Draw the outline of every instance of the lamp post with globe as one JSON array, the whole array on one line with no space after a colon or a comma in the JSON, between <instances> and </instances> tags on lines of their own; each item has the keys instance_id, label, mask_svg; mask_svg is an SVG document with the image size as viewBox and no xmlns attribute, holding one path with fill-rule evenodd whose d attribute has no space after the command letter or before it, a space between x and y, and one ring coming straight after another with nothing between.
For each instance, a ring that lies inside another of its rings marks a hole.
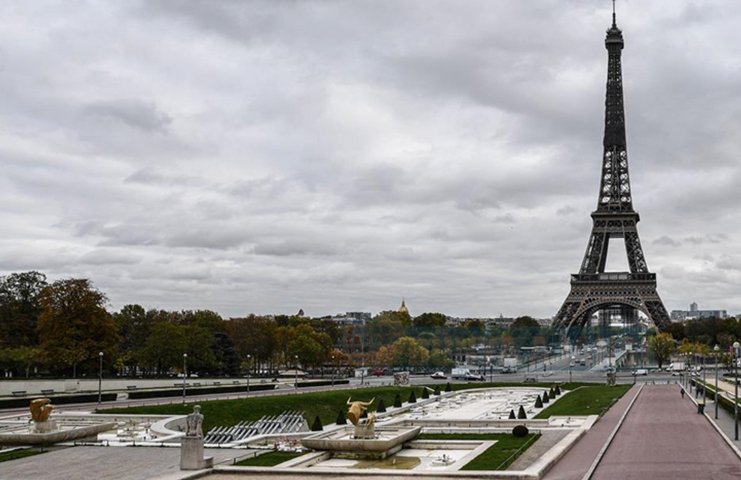
<instances>
[{"instance_id":1,"label":"lamp post with globe","mask_svg":"<svg viewBox=\"0 0 741 480\"><path fill-rule=\"evenodd\" d=\"M715 413L714 418L718 420L718 402L719 404L718 397L719 393L718 388L718 353L720 349L719 345L716 344L713 349L715 361L715 378L714 403L715 403L714 407Z\"/></svg>"}]
</instances>

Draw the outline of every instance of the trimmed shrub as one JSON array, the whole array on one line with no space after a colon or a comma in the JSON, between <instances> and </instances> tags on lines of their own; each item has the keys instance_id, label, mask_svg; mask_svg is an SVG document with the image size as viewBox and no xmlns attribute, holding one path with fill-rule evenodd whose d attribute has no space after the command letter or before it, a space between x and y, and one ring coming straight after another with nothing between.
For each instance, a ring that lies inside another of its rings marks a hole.
<instances>
[{"instance_id":1,"label":"trimmed shrub","mask_svg":"<svg viewBox=\"0 0 741 480\"><path fill-rule=\"evenodd\" d=\"M513 408L510 412L510 413L508 418L511 419L516 419L516 416Z\"/></svg>"},{"instance_id":2,"label":"trimmed shrub","mask_svg":"<svg viewBox=\"0 0 741 480\"><path fill-rule=\"evenodd\" d=\"M524 437L528 435L529 431L529 429L524 425L517 425L513 428L512 433L512 435L516 437Z\"/></svg>"},{"instance_id":3,"label":"trimmed shrub","mask_svg":"<svg viewBox=\"0 0 741 480\"><path fill-rule=\"evenodd\" d=\"M343 410L339 410L338 413L336 421L337 426L338 425L343 425L347 424L347 419L346 421L345 413Z\"/></svg>"},{"instance_id":4,"label":"trimmed shrub","mask_svg":"<svg viewBox=\"0 0 741 480\"><path fill-rule=\"evenodd\" d=\"M417 401L416 396L414 390L411 390L408 400L408 403L416 403Z\"/></svg>"},{"instance_id":5,"label":"trimmed shrub","mask_svg":"<svg viewBox=\"0 0 741 480\"><path fill-rule=\"evenodd\" d=\"M543 403L540 396L537 396L536 398L535 405L534 403L535 408L541 408L543 407Z\"/></svg>"},{"instance_id":6,"label":"trimmed shrub","mask_svg":"<svg viewBox=\"0 0 741 480\"><path fill-rule=\"evenodd\" d=\"M425 387L424 386L422 391L421 398L424 399L428 399L429 397L428 389Z\"/></svg>"},{"instance_id":7,"label":"trimmed shrub","mask_svg":"<svg viewBox=\"0 0 741 480\"><path fill-rule=\"evenodd\" d=\"M400 393L396 393L394 401L393 406L397 408L398 408L402 406L402 402L401 398Z\"/></svg>"},{"instance_id":8,"label":"trimmed shrub","mask_svg":"<svg viewBox=\"0 0 741 480\"><path fill-rule=\"evenodd\" d=\"M378 413L383 413L387 411L386 408L383 398L381 398L378 404L376 411Z\"/></svg>"},{"instance_id":9,"label":"trimmed shrub","mask_svg":"<svg viewBox=\"0 0 741 480\"><path fill-rule=\"evenodd\" d=\"M446 383L445 392L451 392L452 390L452 388L450 382L448 382Z\"/></svg>"},{"instance_id":10,"label":"trimmed shrub","mask_svg":"<svg viewBox=\"0 0 741 480\"><path fill-rule=\"evenodd\" d=\"M553 387L552 386L550 390L548 393L548 397L551 399L555 399L556 397L556 393Z\"/></svg>"},{"instance_id":11,"label":"trimmed shrub","mask_svg":"<svg viewBox=\"0 0 741 480\"><path fill-rule=\"evenodd\" d=\"M442 394L441 393L439 385L436 385L434 391L434 395L438 396Z\"/></svg>"},{"instance_id":12,"label":"trimmed shrub","mask_svg":"<svg viewBox=\"0 0 741 480\"><path fill-rule=\"evenodd\" d=\"M549 403L549 392L547 391L545 391L542 396L542 402L545 404Z\"/></svg>"},{"instance_id":13,"label":"trimmed shrub","mask_svg":"<svg viewBox=\"0 0 741 480\"><path fill-rule=\"evenodd\" d=\"M323 430L323 426L321 422L320 417L317 415L314 420L312 424L311 429L313 431L321 431Z\"/></svg>"},{"instance_id":14,"label":"trimmed shrub","mask_svg":"<svg viewBox=\"0 0 741 480\"><path fill-rule=\"evenodd\" d=\"M556 395L560 395L561 394L561 390L559 385L556 385L555 388L555 393Z\"/></svg>"},{"instance_id":15,"label":"trimmed shrub","mask_svg":"<svg viewBox=\"0 0 741 480\"><path fill-rule=\"evenodd\" d=\"M526 419L527 417L526 413L523 406L520 406L518 411L517 418L520 419Z\"/></svg>"}]
</instances>

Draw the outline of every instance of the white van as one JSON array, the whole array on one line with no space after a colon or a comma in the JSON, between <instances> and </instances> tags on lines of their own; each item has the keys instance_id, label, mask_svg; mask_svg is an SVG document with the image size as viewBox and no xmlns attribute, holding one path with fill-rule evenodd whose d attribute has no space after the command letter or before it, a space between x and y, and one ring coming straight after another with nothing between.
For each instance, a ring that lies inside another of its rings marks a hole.
<instances>
[{"instance_id":1,"label":"white van","mask_svg":"<svg viewBox=\"0 0 741 480\"><path fill-rule=\"evenodd\" d=\"M638 376L644 376L648 374L648 370L646 369L636 369L633 373L633 375Z\"/></svg>"}]
</instances>

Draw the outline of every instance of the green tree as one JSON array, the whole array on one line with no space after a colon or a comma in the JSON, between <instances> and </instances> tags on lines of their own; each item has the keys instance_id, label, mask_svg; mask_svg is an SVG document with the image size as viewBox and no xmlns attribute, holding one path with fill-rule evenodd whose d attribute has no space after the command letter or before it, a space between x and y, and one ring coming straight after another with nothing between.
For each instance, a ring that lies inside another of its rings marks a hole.
<instances>
[{"instance_id":1,"label":"green tree","mask_svg":"<svg viewBox=\"0 0 741 480\"><path fill-rule=\"evenodd\" d=\"M14 273L7 276L0 277L0 348L11 348L29 346L36 346L38 342L37 323L40 312L39 297L43 289L47 286L46 277L41 273L34 271L19 273Z\"/></svg>"},{"instance_id":2,"label":"green tree","mask_svg":"<svg viewBox=\"0 0 741 480\"><path fill-rule=\"evenodd\" d=\"M150 333L145 342L140 355L142 364L149 374L162 375L173 369L178 371L182 370L183 358L183 354L188 352L188 340L186 337L186 330L184 326L168 321L159 321L152 326Z\"/></svg>"},{"instance_id":3,"label":"green tree","mask_svg":"<svg viewBox=\"0 0 741 480\"><path fill-rule=\"evenodd\" d=\"M648 338L648 344L650 350L651 350L658 364L659 369L661 369L664 363L669 359L671 355L676 349L676 344L671 334L667 333L659 333Z\"/></svg>"},{"instance_id":4,"label":"green tree","mask_svg":"<svg viewBox=\"0 0 741 480\"><path fill-rule=\"evenodd\" d=\"M94 288L88 279L68 279L55 282L43 289L40 295L41 312L38 321L38 330L42 354L49 365L71 367L73 379L76 375L78 365L86 361L91 369L97 367L98 352L103 352L109 360L115 358L116 348L118 341L115 325L112 318L105 309L107 301L105 294Z\"/></svg>"},{"instance_id":5,"label":"green tree","mask_svg":"<svg viewBox=\"0 0 741 480\"><path fill-rule=\"evenodd\" d=\"M129 304L124 306L119 312L112 314L116 325L119 338L119 358L123 367L130 373L135 372L140 360L141 352L150 333L152 324L152 317L148 316L146 311L142 306Z\"/></svg>"},{"instance_id":6,"label":"green tree","mask_svg":"<svg viewBox=\"0 0 741 480\"><path fill-rule=\"evenodd\" d=\"M417 367L426 365L429 359L429 351L421 345L412 337L401 337L394 342L390 348L392 366L403 367Z\"/></svg>"}]
</instances>

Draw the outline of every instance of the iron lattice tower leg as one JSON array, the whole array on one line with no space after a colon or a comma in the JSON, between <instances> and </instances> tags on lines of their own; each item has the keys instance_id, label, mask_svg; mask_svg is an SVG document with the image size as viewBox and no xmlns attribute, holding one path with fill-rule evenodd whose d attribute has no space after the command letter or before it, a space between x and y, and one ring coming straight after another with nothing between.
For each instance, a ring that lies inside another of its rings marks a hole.
<instances>
[{"instance_id":1,"label":"iron lattice tower leg","mask_svg":"<svg viewBox=\"0 0 741 480\"><path fill-rule=\"evenodd\" d=\"M602 166L597 208L592 214L593 226L579 273L571 276L571 290L555 318L553 326L566 330L570 336L577 334L588 324L593 313L604 308L618 305L642 311L661 331L668 327L670 319L656 289L656 275L649 271L641 245L637 228L640 217L634 209L629 176L622 83L621 52L624 46L622 31L617 27L615 15L613 11L613 21L605 40L608 58ZM605 271L610 238L623 238L630 272L612 272Z\"/></svg>"}]
</instances>

